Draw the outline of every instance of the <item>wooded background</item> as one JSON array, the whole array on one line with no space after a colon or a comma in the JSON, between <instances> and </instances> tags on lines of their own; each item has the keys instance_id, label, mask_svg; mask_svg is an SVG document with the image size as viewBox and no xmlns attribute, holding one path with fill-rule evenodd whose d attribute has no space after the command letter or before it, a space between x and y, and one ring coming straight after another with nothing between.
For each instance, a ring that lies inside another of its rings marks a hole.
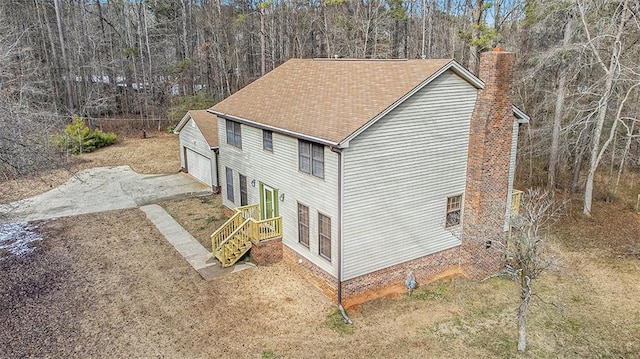
<instances>
[{"instance_id":1,"label":"wooded background","mask_svg":"<svg viewBox=\"0 0 640 359\"><path fill-rule=\"evenodd\" d=\"M531 185L545 185L549 187L584 192L584 213L590 214L597 168L608 166L608 187L600 190L609 198L615 198L621 172L640 168L640 133L638 119L640 96L640 0L286 0L3 0L0 4L0 166L3 180L55 165L56 151L47 145L47 136L63 127L75 113L86 118L116 117L169 118L177 122L188 108L207 108L290 58L334 57L359 58L454 58L476 73L478 54L497 44L517 54L514 102L533 118L531 124L523 129L519 145L520 177Z\"/></svg>"}]
</instances>

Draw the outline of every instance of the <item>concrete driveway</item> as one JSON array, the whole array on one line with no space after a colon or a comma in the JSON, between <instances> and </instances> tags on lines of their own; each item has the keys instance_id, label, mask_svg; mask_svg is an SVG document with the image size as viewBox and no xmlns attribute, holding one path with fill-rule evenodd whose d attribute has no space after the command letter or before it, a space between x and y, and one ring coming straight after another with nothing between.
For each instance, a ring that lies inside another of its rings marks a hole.
<instances>
[{"instance_id":1,"label":"concrete driveway","mask_svg":"<svg viewBox=\"0 0 640 359\"><path fill-rule=\"evenodd\" d=\"M150 175L137 173L127 166L93 168L79 172L66 183L45 193L29 198L7 204L0 204L0 222L22 222L106 211L119 209L132 208L159 202L165 200L185 197L211 194L211 189L185 173Z\"/></svg>"}]
</instances>

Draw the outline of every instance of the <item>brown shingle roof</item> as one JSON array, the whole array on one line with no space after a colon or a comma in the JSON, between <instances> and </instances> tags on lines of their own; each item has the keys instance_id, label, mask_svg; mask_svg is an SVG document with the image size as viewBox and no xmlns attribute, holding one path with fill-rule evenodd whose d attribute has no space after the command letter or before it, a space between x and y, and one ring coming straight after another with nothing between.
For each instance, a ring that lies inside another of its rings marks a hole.
<instances>
[{"instance_id":1,"label":"brown shingle roof","mask_svg":"<svg viewBox=\"0 0 640 359\"><path fill-rule=\"evenodd\" d=\"M217 120L215 116L205 110L189 110L188 112L207 141L210 147L218 147L218 143Z\"/></svg>"},{"instance_id":2,"label":"brown shingle roof","mask_svg":"<svg viewBox=\"0 0 640 359\"><path fill-rule=\"evenodd\" d=\"M292 59L257 80L211 108L212 112L223 115L228 115L285 130L337 143L346 138L386 109L451 61L447 59L429 60L326 60Z\"/></svg>"}]
</instances>

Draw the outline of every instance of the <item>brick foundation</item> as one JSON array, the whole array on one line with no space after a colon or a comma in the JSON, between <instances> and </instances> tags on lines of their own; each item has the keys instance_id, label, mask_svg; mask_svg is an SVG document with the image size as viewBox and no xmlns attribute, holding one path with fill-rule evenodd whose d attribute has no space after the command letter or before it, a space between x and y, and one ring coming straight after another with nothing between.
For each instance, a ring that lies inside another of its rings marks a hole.
<instances>
[{"instance_id":1,"label":"brick foundation","mask_svg":"<svg viewBox=\"0 0 640 359\"><path fill-rule=\"evenodd\" d=\"M337 301L337 279L302 256L286 245L282 244L284 262L299 273L315 286L321 290L325 295L335 302Z\"/></svg>"},{"instance_id":2,"label":"brick foundation","mask_svg":"<svg viewBox=\"0 0 640 359\"><path fill-rule=\"evenodd\" d=\"M282 237L252 243L252 247L250 251L251 256L257 265L264 266L273 264L281 261L283 257L283 250Z\"/></svg>"},{"instance_id":3,"label":"brick foundation","mask_svg":"<svg viewBox=\"0 0 640 359\"><path fill-rule=\"evenodd\" d=\"M235 210L229 208L225 206L223 206L223 211L224 215L228 218L230 218L236 213Z\"/></svg>"},{"instance_id":4,"label":"brick foundation","mask_svg":"<svg viewBox=\"0 0 640 359\"><path fill-rule=\"evenodd\" d=\"M347 307L359 304L375 298L406 293L407 289L405 282L408 272L412 270L419 286L445 277L456 276L466 276L460 266L460 247L453 248L422 257L344 281L342 285L343 306Z\"/></svg>"},{"instance_id":5,"label":"brick foundation","mask_svg":"<svg viewBox=\"0 0 640 359\"><path fill-rule=\"evenodd\" d=\"M409 271L413 271L418 285L423 285L442 278L457 276L467 276L460 265L460 259L461 247L457 247L412 260L342 282L342 300L343 306L348 307L363 303L371 299L402 294L408 292L404 282ZM299 254L289 247L282 244L283 260L320 290L333 301L337 302L337 279Z\"/></svg>"}]
</instances>

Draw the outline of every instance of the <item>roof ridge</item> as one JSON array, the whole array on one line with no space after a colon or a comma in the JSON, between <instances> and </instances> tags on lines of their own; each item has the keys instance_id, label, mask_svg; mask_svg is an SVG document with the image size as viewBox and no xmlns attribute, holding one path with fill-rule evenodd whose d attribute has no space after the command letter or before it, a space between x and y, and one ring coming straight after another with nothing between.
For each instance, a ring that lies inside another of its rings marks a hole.
<instances>
[{"instance_id":1,"label":"roof ridge","mask_svg":"<svg viewBox=\"0 0 640 359\"><path fill-rule=\"evenodd\" d=\"M346 61L344 62L353 61L360 61L365 62L363 61L384 62L403 62L411 60L409 59L381 59L361 58L314 58L311 60L316 61Z\"/></svg>"}]
</instances>

